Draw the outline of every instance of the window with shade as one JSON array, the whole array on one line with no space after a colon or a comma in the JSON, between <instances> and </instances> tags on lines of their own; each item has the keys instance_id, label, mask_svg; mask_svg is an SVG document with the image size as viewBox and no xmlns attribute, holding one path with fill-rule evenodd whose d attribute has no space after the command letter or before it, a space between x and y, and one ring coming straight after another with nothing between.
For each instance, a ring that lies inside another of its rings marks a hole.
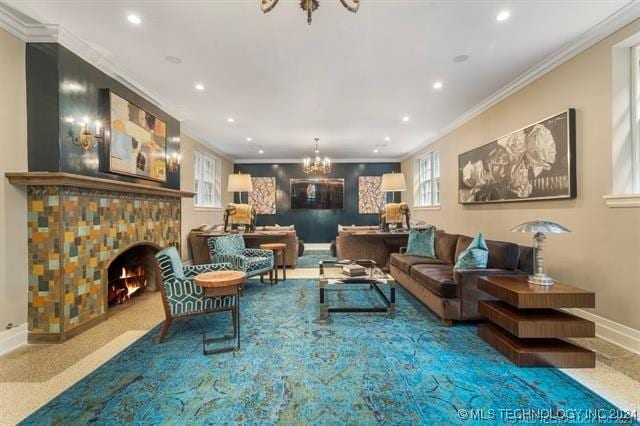
<instances>
[{"instance_id":1,"label":"window with shade","mask_svg":"<svg viewBox=\"0 0 640 426\"><path fill-rule=\"evenodd\" d=\"M219 159L197 151L196 150L194 160L194 181L195 185L194 190L195 193L194 202L195 207L206 208L221 208L221 163Z\"/></svg>"},{"instance_id":2,"label":"window with shade","mask_svg":"<svg viewBox=\"0 0 640 426\"><path fill-rule=\"evenodd\" d=\"M431 207L440 205L440 174L439 155L437 151L433 151L417 159L415 164L414 191L414 207Z\"/></svg>"}]
</instances>

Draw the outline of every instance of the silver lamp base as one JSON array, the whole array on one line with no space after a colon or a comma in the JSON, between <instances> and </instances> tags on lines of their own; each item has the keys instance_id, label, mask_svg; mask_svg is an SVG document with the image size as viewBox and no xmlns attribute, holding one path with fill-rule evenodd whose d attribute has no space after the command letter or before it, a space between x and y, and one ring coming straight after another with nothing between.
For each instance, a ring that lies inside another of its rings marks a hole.
<instances>
[{"instance_id":1,"label":"silver lamp base","mask_svg":"<svg viewBox=\"0 0 640 426\"><path fill-rule=\"evenodd\" d=\"M528 280L528 282L532 284L546 286L550 286L554 284L554 280L550 277L544 274L536 274L534 275L529 275Z\"/></svg>"}]
</instances>

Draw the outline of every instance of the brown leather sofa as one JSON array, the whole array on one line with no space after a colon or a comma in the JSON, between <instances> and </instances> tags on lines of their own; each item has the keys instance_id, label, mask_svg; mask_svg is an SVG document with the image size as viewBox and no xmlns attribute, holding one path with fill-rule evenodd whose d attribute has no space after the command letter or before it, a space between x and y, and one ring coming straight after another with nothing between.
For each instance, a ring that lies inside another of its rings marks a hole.
<instances>
[{"instance_id":1,"label":"brown leather sofa","mask_svg":"<svg viewBox=\"0 0 640 426\"><path fill-rule=\"evenodd\" d=\"M514 243L486 240L490 255L486 269L454 270L454 264L460 253L469 246L473 238L463 235L451 234L438 230L435 234L435 258L422 257L396 253L392 254L390 260L390 272L396 281L440 317L444 325L450 326L454 320L476 320L482 318L477 309L477 301L482 300L496 300L478 289L476 283L476 277L487 275L518 275L531 273L533 252L531 247L521 247Z\"/></svg>"},{"instance_id":2,"label":"brown leather sofa","mask_svg":"<svg viewBox=\"0 0 640 426\"><path fill-rule=\"evenodd\" d=\"M270 243L286 243L285 265L294 269L297 263L298 253L298 238L294 226L257 226L255 233L246 233L242 234L247 248L259 248L259 244ZM207 242L208 238L224 235L223 229L223 225L215 225L213 226L201 227L190 231L188 239L190 252L193 264L206 264L211 262Z\"/></svg>"},{"instance_id":3,"label":"brown leather sofa","mask_svg":"<svg viewBox=\"0 0 640 426\"><path fill-rule=\"evenodd\" d=\"M349 259L353 260L364 259L374 260L380 266L384 267L388 266L390 253L398 252L401 247L406 246L408 238L408 232L391 233L389 232L381 232L377 226L340 226L336 240L336 252L338 260Z\"/></svg>"}]
</instances>

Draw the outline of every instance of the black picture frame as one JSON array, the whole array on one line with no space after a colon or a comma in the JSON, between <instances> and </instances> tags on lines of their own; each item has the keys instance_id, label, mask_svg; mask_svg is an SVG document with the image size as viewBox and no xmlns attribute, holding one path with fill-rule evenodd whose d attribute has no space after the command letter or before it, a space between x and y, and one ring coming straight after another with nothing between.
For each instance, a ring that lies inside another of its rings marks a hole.
<instances>
[{"instance_id":1,"label":"black picture frame","mask_svg":"<svg viewBox=\"0 0 640 426\"><path fill-rule=\"evenodd\" d=\"M576 128L575 109L571 108L533 123L477 148L458 155L458 204L480 204L510 202L571 199L577 197L576 158Z\"/></svg>"}]
</instances>

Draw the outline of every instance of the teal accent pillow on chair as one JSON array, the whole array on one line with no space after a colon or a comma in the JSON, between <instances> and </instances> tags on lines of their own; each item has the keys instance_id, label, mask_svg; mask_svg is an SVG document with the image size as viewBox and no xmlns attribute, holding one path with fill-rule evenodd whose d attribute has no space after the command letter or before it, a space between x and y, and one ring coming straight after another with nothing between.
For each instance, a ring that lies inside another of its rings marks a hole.
<instances>
[{"instance_id":1,"label":"teal accent pillow on chair","mask_svg":"<svg viewBox=\"0 0 640 426\"><path fill-rule=\"evenodd\" d=\"M435 249L434 245L435 229L434 227L430 227L422 233L412 228L409 232L406 254L410 255L426 257L435 258Z\"/></svg>"},{"instance_id":2,"label":"teal accent pillow on chair","mask_svg":"<svg viewBox=\"0 0 640 426\"><path fill-rule=\"evenodd\" d=\"M469 246L464 250L460 254L454 267L455 270L472 269L487 269L489 251L483 235L479 232L475 237Z\"/></svg>"}]
</instances>

